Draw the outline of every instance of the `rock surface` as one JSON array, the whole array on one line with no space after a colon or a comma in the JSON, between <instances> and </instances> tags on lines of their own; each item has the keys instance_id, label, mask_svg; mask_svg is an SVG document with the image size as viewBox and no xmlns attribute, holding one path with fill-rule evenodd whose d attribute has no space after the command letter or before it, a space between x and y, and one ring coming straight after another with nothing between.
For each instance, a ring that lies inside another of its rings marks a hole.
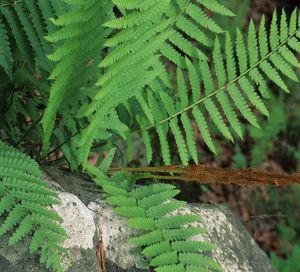
<instances>
[{"instance_id":1,"label":"rock surface","mask_svg":"<svg viewBox=\"0 0 300 272\"><path fill-rule=\"evenodd\" d=\"M107 272L136 272L149 271L146 260L137 253L127 242L128 238L132 236L133 231L129 229L123 219L114 215L112 209L106 205L101 194L95 185L82 177L77 176L47 168L46 174L50 177L48 181L59 193L62 205L53 208L64 218L63 226L70 237L63 245L70 250L68 254L64 259L64 267L67 272L104 272L104 265ZM213 252L212 256L223 268L224 272L271 272L275 271L266 255L258 246L250 236L239 220L227 209L221 206L201 204L191 204L177 212L181 214L196 214L202 216L202 221L196 224L209 230L207 234L195 237L195 239L213 242L218 247ZM38 256L28 256L28 243L23 242L13 247L7 247L7 239L0 239L0 272L31 272L36 271L41 272L46 271L38 263Z\"/></svg>"}]
</instances>

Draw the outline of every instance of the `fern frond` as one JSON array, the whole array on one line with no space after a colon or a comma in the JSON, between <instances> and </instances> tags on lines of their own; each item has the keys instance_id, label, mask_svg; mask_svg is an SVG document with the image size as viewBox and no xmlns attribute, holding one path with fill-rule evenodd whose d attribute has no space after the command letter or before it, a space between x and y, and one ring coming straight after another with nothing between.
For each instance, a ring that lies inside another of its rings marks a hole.
<instances>
[{"instance_id":1,"label":"fern frond","mask_svg":"<svg viewBox=\"0 0 300 272\"><path fill-rule=\"evenodd\" d=\"M170 133L174 134L179 155L184 166L188 163L187 150L189 155L197 162L196 149L191 131L190 118L193 117L203 139L212 152L216 152L210 129L212 123L224 137L233 141L232 131L242 138L242 131L237 112L255 127L260 127L255 116L256 110L269 118L269 114L262 98L269 96L266 80L272 81L288 93L288 88L283 79L284 75L288 79L298 82L298 77L294 69L299 66L296 56L295 43L299 43L300 29L298 15L295 10L288 25L284 10L278 20L276 13L274 13L271 25L271 30L268 37L265 27L265 18L261 21L258 33L256 32L253 22L250 22L247 37L238 29L235 42L227 32L222 53L220 40L216 38L213 51L213 66L198 53L198 60L185 60L186 68L177 68L177 77L178 92L170 91L161 85L148 91L148 101L150 109L154 114L155 125L148 123L148 128L144 125L141 130L147 130L155 127L160 139L165 164L169 164L171 155L167 143L167 135ZM182 137L180 126L185 131L185 138ZM156 97L158 92L161 99L157 101ZM173 133L176 127L177 135ZM147 123L145 119L143 124Z\"/></svg>"},{"instance_id":2,"label":"fern frond","mask_svg":"<svg viewBox=\"0 0 300 272\"><path fill-rule=\"evenodd\" d=\"M128 184L125 174L118 173L109 180L102 182L104 191L109 194L107 198L107 202L115 206L115 212L118 214L128 218L128 225L139 231L138 237L131 238L131 242L135 245L142 248L142 254L148 258L151 266L155 267L155 271L170 271L164 269L175 268L181 268L177 271L187 271L188 267L192 266L199 271L203 268L213 268L217 271L221 270L219 266L212 260L202 255L201 252L211 250L215 247L209 243L193 241L188 239L194 236L205 232L203 228L192 227L190 224L199 220L199 216L189 215L178 215L174 214L178 208L182 207L186 203L173 199L179 192L174 186L167 184L162 184L156 183L135 188L131 186L124 190L123 184ZM198 263L196 263L195 255L199 255ZM93 171L93 174L97 176L97 171ZM101 173L99 179L103 178Z\"/></svg>"},{"instance_id":3,"label":"fern frond","mask_svg":"<svg viewBox=\"0 0 300 272\"><path fill-rule=\"evenodd\" d=\"M41 248L41 261L44 262L55 271L62 271L61 260L61 256L63 249L59 246L66 238L66 234L64 230L59 224L62 220L56 213L48 208L48 205L59 204L57 196L42 179L43 175L39 169L38 164L20 152L6 145L0 141L0 215L4 216L4 220L0 227L0 236L2 236L12 229L13 232L9 240L9 245L13 245L28 235L34 233L30 246L30 250L32 253Z\"/></svg>"},{"instance_id":4,"label":"fern frond","mask_svg":"<svg viewBox=\"0 0 300 272\"><path fill-rule=\"evenodd\" d=\"M211 17L206 15L205 10L207 9L225 16L234 16L229 10L216 1L196 1L199 3L192 3L192 1L166 1L148 0L142 2L136 1L126 4L122 1L114 1L115 6L122 11L123 16L109 21L104 25L117 32L105 44L111 50L99 66L106 69L98 82L99 91L89 108L87 116L91 117L91 124L86 130L80 144L83 150L90 146L95 136L95 127L110 109L118 106L128 100L134 98L140 101L141 93L146 89L149 106L145 107L144 113L151 124L168 117L160 116L162 112L153 110L162 105L157 99L169 100L167 96L159 97L148 92L149 88L156 93L163 94L159 90L158 78L167 86L172 87L165 66L161 64L161 57L170 61L180 68L186 68L185 56L196 61L199 57L206 59L205 55L199 47L212 45L212 35L225 32ZM197 161L197 152L195 152L195 141L192 133L187 134L188 141L185 145L184 136L178 126L179 120L173 119L168 126L156 126L160 142L164 163L170 165L171 161L167 135L170 129L179 148L179 155L184 164L188 163L188 155L191 151L194 160ZM152 149L149 143L149 135L144 129L149 121L140 121L147 150L148 161L152 160ZM174 107L169 103L163 103L169 114L174 111ZM183 119L186 129L192 127L186 115ZM82 151L83 161L87 160L87 154ZM184 84L179 87L184 89ZM141 104L148 105L142 102Z\"/></svg>"},{"instance_id":5,"label":"fern frond","mask_svg":"<svg viewBox=\"0 0 300 272\"><path fill-rule=\"evenodd\" d=\"M99 60L99 51L100 53L104 42L104 38L108 33L101 26L111 15L107 12L110 8L110 1L102 1L88 0L72 6L73 2L64 1L66 4L70 4L70 10L57 18L51 20L53 24L60 28L57 31L47 36L47 40L52 43L58 43L62 44L49 56L50 60L57 62L57 64L50 76L54 81L50 91L49 101L42 120L42 124L45 132L44 137L45 150L49 149L49 140L55 124L56 114L60 106L66 95L70 95L69 92L80 87L88 82L95 71L96 65L88 65L88 61L94 61L96 64ZM64 9L63 7L57 6L57 9ZM78 75L80 75L80 79L78 82Z\"/></svg>"}]
</instances>

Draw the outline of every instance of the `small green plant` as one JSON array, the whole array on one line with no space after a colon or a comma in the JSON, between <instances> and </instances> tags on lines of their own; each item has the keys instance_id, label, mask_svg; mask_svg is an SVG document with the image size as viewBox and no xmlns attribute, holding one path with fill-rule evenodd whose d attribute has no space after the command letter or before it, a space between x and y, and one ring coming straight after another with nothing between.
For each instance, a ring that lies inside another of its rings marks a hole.
<instances>
[{"instance_id":1,"label":"small green plant","mask_svg":"<svg viewBox=\"0 0 300 272\"><path fill-rule=\"evenodd\" d=\"M193 216L177 216L173 213L186 203L174 199L179 192L171 185L155 181L157 177L150 174L129 175L125 170L127 165L120 165L122 172L113 174L109 170L117 149L117 142L121 140L127 144L130 151L133 147L133 133L142 139L148 164L161 162L156 157L161 152L164 165L181 162L185 166L199 162L196 135L200 133L203 140L213 153L217 152L213 138L217 134L231 141L237 136L242 139L242 121L248 121L253 127L260 127L256 113L269 117L269 112L263 101L270 94L269 85L274 84L288 94L287 80L299 81L294 68L299 66L297 55L300 51L300 19L297 9L288 17L284 10L274 12L268 33L264 16L257 28L251 20L245 34L240 29L223 29L219 22L232 20L235 16L231 10L216 0L111 0L100 1L96 0L71 0L37 1L25 0L16 2L2 1L0 11L0 67L1 71L0 102L0 134L3 141L30 153L40 163L67 163L72 171L86 171L108 195L107 202L115 207L115 213L127 218L130 226L141 232L131 240L149 260L149 265L162 272L222 271L221 267L202 253L214 249L212 244L189 240L192 236L202 233L202 229L187 226L199 219ZM59 219L55 213L49 211L46 207L56 203L56 196L41 180L42 175L37 166L29 158L1 142L0 149L0 163L4 171L0 175L0 211L5 211L6 223L0 227L0 235L13 228L15 233L10 242L17 242L27 233L34 230L32 252L40 248L41 261L56 271L62 271L59 255L63 251L59 243L65 235L58 225ZM94 165L90 165L89 156L100 151L108 151L105 160L100 157ZM137 186L135 182L147 178L151 180L151 185ZM45 229L43 219L46 214L54 221ZM40 240L47 232L49 241ZM154 143L159 146L160 152L154 151ZM241 21L240 15L235 22Z\"/></svg>"}]
</instances>

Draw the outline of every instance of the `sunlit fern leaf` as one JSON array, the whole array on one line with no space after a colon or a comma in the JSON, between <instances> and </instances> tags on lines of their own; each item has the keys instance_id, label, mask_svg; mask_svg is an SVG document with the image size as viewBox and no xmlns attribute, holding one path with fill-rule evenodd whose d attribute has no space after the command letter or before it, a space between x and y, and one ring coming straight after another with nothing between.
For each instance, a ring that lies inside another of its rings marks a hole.
<instances>
[{"instance_id":1,"label":"sunlit fern leaf","mask_svg":"<svg viewBox=\"0 0 300 272\"><path fill-rule=\"evenodd\" d=\"M145 248L142 252L145 256L149 257L153 257L160 254L171 251L171 246L169 242L170 241L161 241L163 242L155 243Z\"/></svg>"},{"instance_id":2,"label":"sunlit fern leaf","mask_svg":"<svg viewBox=\"0 0 300 272\"><path fill-rule=\"evenodd\" d=\"M213 43L211 34L217 34L225 32L214 20L205 13L205 8L213 12L218 13L224 16L235 16L232 12L216 1L195 1L199 3L194 3L191 1L186 1L178 0L172 2L167 14L173 21L171 28L175 30L161 50L162 55L178 66L182 68L185 66L184 57L180 54L178 54L178 49L180 49L184 55L196 59L199 53L204 60L206 58L205 54L199 51L201 46L211 47ZM195 50L197 46L199 50ZM197 44L194 44L196 40Z\"/></svg>"},{"instance_id":3,"label":"sunlit fern leaf","mask_svg":"<svg viewBox=\"0 0 300 272\"><path fill-rule=\"evenodd\" d=\"M150 163L152 161L153 155L153 151L151 141L151 137L149 131L148 131L145 129L144 128L141 132L143 140L144 146L145 144L146 158L148 163ZM145 127L146 124L141 120L137 119L140 127Z\"/></svg>"},{"instance_id":4,"label":"sunlit fern leaf","mask_svg":"<svg viewBox=\"0 0 300 272\"><path fill-rule=\"evenodd\" d=\"M225 16L229 16L230 17L235 16L232 11L227 8L221 4L216 0L197 0L197 2L201 4L205 7L211 11Z\"/></svg>"},{"instance_id":5,"label":"sunlit fern leaf","mask_svg":"<svg viewBox=\"0 0 300 272\"><path fill-rule=\"evenodd\" d=\"M201 254L214 249L213 245L209 243L190 240L194 236L204 233L204 229L189 225L198 221L200 217L192 215L180 215L176 214L177 210L186 204L173 198L180 192L173 185L160 183L154 183L149 185L137 186L127 186L124 184L129 184L125 173L117 173L109 179L103 177L103 172L97 177L98 170L94 170L90 173L98 179L102 179L103 189L108 195L106 201L114 206L116 214L126 217L128 220L128 225L137 231L136 236L130 239L134 246L142 247L142 254L149 259L150 266L154 267L155 271L167 271L166 266L173 265L182 269L177 271L185 271L190 265L199 271L206 267L213 268L217 271L221 271L220 266L211 259ZM197 255L199 255L199 261L195 260Z\"/></svg>"},{"instance_id":6,"label":"sunlit fern leaf","mask_svg":"<svg viewBox=\"0 0 300 272\"><path fill-rule=\"evenodd\" d=\"M176 200L169 200L169 201L158 206L150 207L147 211L147 215L156 219L166 215L180 208L185 205L185 202Z\"/></svg>"},{"instance_id":7,"label":"sunlit fern leaf","mask_svg":"<svg viewBox=\"0 0 300 272\"><path fill-rule=\"evenodd\" d=\"M255 116L257 111L268 117L270 116L262 98L268 97L267 79L273 82L288 93L288 88L284 80L289 79L298 82L298 77L293 68L299 67L295 51L299 51L299 47L295 50L294 45L299 42L299 19L294 11L288 26L286 16L283 11L278 21L277 14L273 15L269 37L265 28L265 21L263 17L257 33L251 20L246 38L238 29L235 41L226 33L223 52L218 37L215 41L213 53L213 66L206 60L201 59L201 54L194 61L186 60L186 69L177 70L177 83L179 92L175 92L159 86L162 97L168 97L160 101L168 111L157 112L163 107L153 107L148 100L150 108L157 116L161 115L161 119L155 119L156 126L149 124L149 128L165 126L165 135L169 130L172 122L186 130L186 119L192 113L201 135L205 142L212 151L216 153L211 134L211 123L215 126L226 139L233 140L232 129L241 139L242 135L241 126L237 116L237 111L245 119L255 127L260 127ZM189 153L195 161L196 146L188 144ZM182 154L182 144L177 141L178 154ZM185 131L186 138L184 141L191 142L189 132ZM186 157L181 156L182 163L186 164Z\"/></svg>"},{"instance_id":8,"label":"sunlit fern leaf","mask_svg":"<svg viewBox=\"0 0 300 272\"><path fill-rule=\"evenodd\" d=\"M101 63L100 66L105 69L98 82L99 90L87 112L87 116L91 116L91 124L86 130L80 144L82 149L91 146L91 142L95 137L95 128L107 111L133 97L139 98L141 93L150 85L153 91L152 84L159 78L167 87L172 88L166 67L161 64L161 56L172 62L178 67L186 68L186 57L195 60L200 56L206 60L206 56L199 47L211 47L214 34L225 32L211 17L206 14L206 9L224 16L234 16L229 10L216 1L198 1L194 2L182 0L170 1L147 0L145 1L113 1L122 14L120 17L107 22L105 26L113 30L113 34L105 43L109 50L108 54ZM177 120L170 122L170 127L175 140L180 146L179 156L186 165L188 161L187 148L193 155L193 160L198 161L194 147L196 143L189 132L187 144L182 140L182 136L177 128ZM166 130L165 126L157 128L162 148L164 163L169 165L170 159ZM144 138L147 142L147 159L152 159L148 135L144 132L148 122L140 121ZM149 109L145 106L145 114L153 126ZM191 127L185 117L185 127ZM85 154L83 161L87 158Z\"/></svg>"},{"instance_id":9,"label":"sunlit fern leaf","mask_svg":"<svg viewBox=\"0 0 300 272\"><path fill-rule=\"evenodd\" d=\"M188 165L188 152L181 130L178 125L178 121L176 117L174 119L170 121L170 129L174 137L176 145L178 148L179 155L181 160L184 165ZM168 114L171 115L176 112L176 110L172 102L172 100L166 93L160 92L160 96L163 103Z\"/></svg>"},{"instance_id":10,"label":"sunlit fern leaf","mask_svg":"<svg viewBox=\"0 0 300 272\"><path fill-rule=\"evenodd\" d=\"M51 268L58 272L62 271L61 260L62 254L65 250L61 247L61 243L66 239L66 234L63 228L59 224L62 220L57 213L49 209L49 206L60 203L55 192L50 189L47 183L42 180L43 174L40 170L38 164L20 152L0 141L0 214L4 219L0 227L0 236L7 234L10 230L12 233L9 239L9 245L13 245L20 241L26 236L34 234L30 244L30 252L33 253L39 250L47 252L45 256L41 252L41 262L46 263L46 266Z\"/></svg>"}]
</instances>

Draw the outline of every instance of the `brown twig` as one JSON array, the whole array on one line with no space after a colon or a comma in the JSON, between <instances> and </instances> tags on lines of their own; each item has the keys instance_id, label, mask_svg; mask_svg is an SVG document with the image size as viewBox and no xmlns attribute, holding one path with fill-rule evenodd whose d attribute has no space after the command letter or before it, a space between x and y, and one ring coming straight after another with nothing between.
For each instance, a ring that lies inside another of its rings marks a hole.
<instances>
[{"instance_id":1,"label":"brown twig","mask_svg":"<svg viewBox=\"0 0 300 272\"><path fill-rule=\"evenodd\" d=\"M279 173L275 173L269 172L253 169L246 169L242 170L238 169L223 168L219 168L202 165L188 166L186 170L182 176L185 181L195 181L201 183L215 183L230 184L234 184L242 186L251 185L263 185L284 186L292 184L300 184L300 173L291 174Z\"/></svg>"},{"instance_id":2,"label":"brown twig","mask_svg":"<svg viewBox=\"0 0 300 272\"><path fill-rule=\"evenodd\" d=\"M219 168L203 165L193 165L186 167L175 166L153 167L131 168L111 168L109 172L123 171L136 172L163 173L166 175L151 175L154 177L161 179L170 179L186 181L187 182L192 181L204 184L216 183L223 184L235 184L240 186L255 185L263 185L284 186L292 184L300 184L300 173L291 174L267 172L265 171L253 169L242 169Z\"/></svg>"}]
</instances>

